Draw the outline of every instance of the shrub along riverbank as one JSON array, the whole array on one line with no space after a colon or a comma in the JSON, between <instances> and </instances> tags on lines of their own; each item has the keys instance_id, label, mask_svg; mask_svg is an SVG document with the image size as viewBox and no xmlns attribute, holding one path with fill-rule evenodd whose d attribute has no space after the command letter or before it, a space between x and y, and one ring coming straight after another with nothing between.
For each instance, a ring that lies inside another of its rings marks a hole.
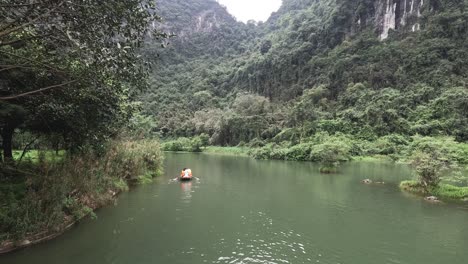
<instances>
[{"instance_id":1,"label":"shrub along riverbank","mask_svg":"<svg viewBox=\"0 0 468 264\"><path fill-rule=\"evenodd\" d=\"M428 195L433 195L437 197L448 199L468 201L468 187L461 187L448 184L439 184L435 186L430 187L427 191L419 182L414 180L406 181L401 182L400 187L402 190L419 195L423 196Z\"/></svg>"},{"instance_id":2,"label":"shrub along riverbank","mask_svg":"<svg viewBox=\"0 0 468 264\"><path fill-rule=\"evenodd\" d=\"M423 195L435 195L441 198L462 199L468 198L466 191L468 187L458 187L462 186L468 186L468 177L461 172L468 164L468 144L455 141L453 137L432 137L393 135L384 136L373 141L363 140L351 135L337 133L333 135L326 133L318 133L313 136L296 142L289 140L286 134L282 135L274 140L266 141L255 139L247 143L242 142L237 146L222 147L218 146L199 147L200 139L181 138L163 143L163 149L167 151L183 151L190 152L195 149L199 152L248 156L258 159L270 159L296 161L310 161L322 164L321 171L325 173L337 172L340 163L356 160L386 160L411 164L414 169L416 181L403 182L400 189Z\"/></svg>"},{"instance_id":3,"label":"shrub along riverbank","mask_svg":"<svg viewBox=\"0 0 468 264\"><path fill-rule=\"evenodd\" d=\"M248 155L256 159L270 159L296 161L307 161L327 163L345 162L353 160L371 159L371 160L384 158L395 161L402 162L408 162L412 155L419 151L427 151L433 149L441 149L449 158L462 165L468 165L468 144L455 141L453 137L432 137L392 135L382 137L372 141L364 140L345 134L338 133L334 135L330 135L327 133L318 133L313 136L308 138L302 139L298 142L290 141L284 139L280 140L266 141L255 139L248 143L242 142L236 146L208 146L207 141L200 140L199 137L191 138L180 138L175 140L165 141L162 145L162 150L167 151L202 152L215 153L230 153L244 155ZM196 142L204 142L203 144Z\"/></svg>"},{"instance_id":4,"label":"shrub along riverbank","mask_svg":"<svg viewBox=\"0 0 468 264\"><path fill-rule=\"evenodd\" d=\"M113 141L101 153L91 152L76 154L62 154L61 159L52 159L50 153L37 151L37 156L19 164L3 164L0 180L0 245L12 247L16 244L32 242L27 240L42 238L54 233L59 233L68 225L90 214L96 209L112 202L117 193L127 190L131 184L148 182L154 177L162 173L163 154L157 141Z\"/></svg>"},{"instance_id":5,"label":"shrub along riverbank","mask_svg":"<svg viewBox=\"0 0 468 264\"><path fill-rule=\"evenodd\" d=\"M197 137L191 138L187 138L183 137L173 140L168 140L162 143L162 150L170 152L192 152L196 153L200 152L214 154L230 155L241 156L248 156L252 148L247 146L209 146L209 138L202 135Z\"/></svg>"}]
</instances>

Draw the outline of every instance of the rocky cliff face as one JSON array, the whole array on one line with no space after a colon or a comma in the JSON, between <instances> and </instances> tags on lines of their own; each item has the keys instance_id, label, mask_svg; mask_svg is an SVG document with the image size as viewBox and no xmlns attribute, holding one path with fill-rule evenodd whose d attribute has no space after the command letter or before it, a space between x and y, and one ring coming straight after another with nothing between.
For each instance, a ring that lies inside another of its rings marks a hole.
<instances>
[{"instance_id":1,"label":"rocky cliff face","mask_svg":"<svg viewBox=\"0 0 468 264\"><path fill-rule=\"evenodd\" d=\"M419 19L421 16L421 11L424 5L424 0L380 0L376 1L375 25L380 37L382 40L387 38L390 30L408 30L415 31L420 29Z\"/></svg>"},{"instance_id":2,"label":"rocky cliff face","mask_svg":"<svg viewBox=\"0 0 468 264\"><path fill-rule=\"evenodd\" d=\"M353 35L358 33L364 29L371 27L375 29L378 35L381 40L388 38L390 30L393 30L407 32L420 30L420 18L422 15L423 8L425 8L425 0L378 0L370 2L366 0L359 0L361 1L356 1L354 6L351 7L355 9L355 14L351 28L351 34ZM363 13L362 9L366 10Z\"/></svg>"},{"instance_id":3,"label":"rocky cliff face","mask_svg":"<svg viewBox=\"0 0 468 264\"><path fill-rule=\"evenodd\" d=\"M183 40L191 35L201 33L210 33L219 29L224 25L231 25L237 23L235 19L230 15L224 7L220 5L214 0L159 0L157 3L159 7L159 13L164 20L158 25L155 26L167 32L177 35L179 40Z\"/></svg>"},{"instance_id":4,"label":"rocky cliff face","mask_svg":"<svg viewBox=\"0 0 468 264\"><path fill-rule=\"evenodd\" d=\"M272 28L278 28L281 17L294 15L302 12L304 17L315 15L320 19L323 27L329 27L326 31L330 32L337 31L345 33L339 39L343 40L344 37L356 35L365 30L370 29L375 30L377 36L382 40L388 38L390 31L394 30L402 32L408 32L420 30L421 26L420 21L424 9L429 8L434 9L430 0L283 0L283 4L279 11L270 18L269 23L273 25Z\"/></svg>"},{"instance_id":5,"label":"rocky cliff face","mask_svg":"<svg viewBox=\"0 0 468 264\"><path fill-rule=\"evenodd\" d=\"M227 10L215 0L157 0L157 13L164 19L153 26L161 30L174 36L165 41L167 48L158 52L163 61L169 62L176 59L177 63L183 62L188 58L192 58L201 57L206 55L218 57L224 55L229 48L238 53L242 48L241 42L246 36L247 25L237 21Z\"/></svg>"}]
</instances>

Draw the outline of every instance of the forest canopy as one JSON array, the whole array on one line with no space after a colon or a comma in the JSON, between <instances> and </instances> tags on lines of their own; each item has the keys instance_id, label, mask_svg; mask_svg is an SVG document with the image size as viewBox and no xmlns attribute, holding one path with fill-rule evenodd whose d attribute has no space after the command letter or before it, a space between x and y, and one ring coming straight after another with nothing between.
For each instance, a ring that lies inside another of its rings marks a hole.
<instances>
[{"instance_id":1,"label":"forest canopy","mask_svg":"<svg viewBox=\"0 0 468 264\"><path fill-rule=\"evenodd\" d=\"M201 1L207 9L203 12L196 10L189 11L181 7L192 1L161 1L161 10L170 5L174 17L184 16L184 20L175 20L179 28L202 19L199 25L170 40L169 48L161 54L162 67L153 73L151 89L141 97L144 115L151 119L150 126L153 135L165 137L194 136L203 133L210 135L212 144L233 145L254 140L273 142L287 134L294 144L319 132L348 134L360 139L373 141L381 137L393 135L412 136L450 136L461 142L467 141L468 69L468 15L465 1L444 0L432 1L413 1L417 8L407 7L403 13L403 4L411 1L397 1L402 11L396 14L396 28L389 29L386 38L382 38L384 22L381 18L387 1L370 1L364 0L338 1L286 0L277 12L265 23L237 23L214 1ZM240 110L239 102L247 101L253 106L258 104L266 107L254 107L247 111ZM174 21L169 18L165 23L169 25Z\"/></svg>"},{"instance_id":2,"label":"forest canopy","mask_svg":"<svg viewBox=\"0 0 468 264\"><path fill-rule=\"evenodd\" d=\"M139 0L93 1L73 1L39 0L24 1L2 0L0 4L0 130L3 144L3 154L5 159L12 159L13 134L19 130L42 136L49 136L64 149L75 149L86 144L97 144L117 133L120 128L127 122L135 108L130 99L134 94L147 86L146 78L149 68L141 56L141 48L144 41L151 38L155 41L165 35L149 27L154 22L160 20L155 11L154 3Z\"/></svg>"}]
</instances>

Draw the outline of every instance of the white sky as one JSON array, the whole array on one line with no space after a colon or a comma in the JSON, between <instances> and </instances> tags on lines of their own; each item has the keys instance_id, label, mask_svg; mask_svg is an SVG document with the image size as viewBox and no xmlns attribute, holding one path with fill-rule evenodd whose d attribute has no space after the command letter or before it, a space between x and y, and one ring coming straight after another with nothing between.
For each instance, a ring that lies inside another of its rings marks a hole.
<instances>
[{"instance_id":1,"label":"white sky","mask_svg":"<svg viewBox=\"0 0 468 264\"><path fill-rule=\"evenodd\" d=\"M218 0L219 3L227 7L228 11L240 21L246 22L252 19L256 21L265 21L270 17L271 13L277 11L281 5L282 0Z\"/></svg>"}]
</instances>

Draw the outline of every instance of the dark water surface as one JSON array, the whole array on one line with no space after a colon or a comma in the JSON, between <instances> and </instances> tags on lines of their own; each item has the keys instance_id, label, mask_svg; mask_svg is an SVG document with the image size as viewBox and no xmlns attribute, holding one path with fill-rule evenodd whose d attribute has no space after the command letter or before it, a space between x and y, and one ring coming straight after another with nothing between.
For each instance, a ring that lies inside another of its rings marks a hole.
<instances>
[{"instance_id":1,"label":"dark water surface","mask_svg":"<svg viewBox=\"0 0 468 264\"><path fill-rule=\"evenodd\" d=\"M338 175L319 175L317 165L306 163L271 161L257 161L247 158L198 154L167 154L165 169L166 176L160 178L153 184L138 187L120 196L116 205L99 210L97 219L85 221L56 240L14 253L0 258L0 264L33 264L65 263L140 264L159 263L163 264L202 263L314 263L369 264L401 263L414 264L468 264L468 208L461 204L440 205L428 203L419 198L399 192L398 185L399 181L410 177L409 169L401 165L366 163L368 162L346 164ZM185 166L189 166L200 180L187 183L169 181ZM386 185L364 185L359 182L365 178L385 181Z\"/></svg>"}]
</instances>

